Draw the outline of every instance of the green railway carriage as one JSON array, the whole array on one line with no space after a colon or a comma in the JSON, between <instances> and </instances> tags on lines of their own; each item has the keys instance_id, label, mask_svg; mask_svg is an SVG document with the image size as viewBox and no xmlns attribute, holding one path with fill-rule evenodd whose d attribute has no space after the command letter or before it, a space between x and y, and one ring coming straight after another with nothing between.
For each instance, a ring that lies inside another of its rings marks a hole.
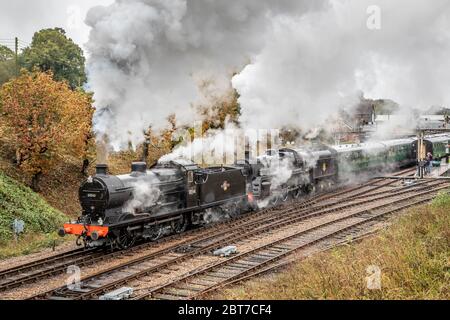
<instances>
[{"instance_id":1,"label":"green railway carriage","mask_svg":"<svg viewBox=\"0 0 450 320\"><path fill-rule=\"evenodd\" d=\"M449 150L450 136L448 135L443 135L439 136L425 137L425 141L430 145L431 145L430 151L433 155L434 159L439 160L448 156L449 154Z\"/></svg>"},{"instance_id":2,"label":"green railway carriage","mask_svg":"<svg viewBox=\"0 0 450 320\"><path fill-rule=\"evenodd\" d=\"M450 138L450 134L439 134L441 135L424 136L424 142L425 150L421 156L424 158L426 157L427 153L432 153L435 160L440 160L444 158L449 156L450 152L449 151ZM418 152L418 141L419 140L415 139L412 144L412 151L417 158Z\"/></svg>"},{"instance_id":3,"label":"green railway carriage","mask_svg":"<svg viewBox=\"0 0 450 320\"><path fill-rule=\"evenodd\" d=\"M381 142L386 146L387 150L387 164L395 164L395 166L400 168L410 166L415 164L417 156L413 148L412 141L415 139L412 138L408 139L401 139L386 141Z\"/></svg>"},{"instance_id":4,"label":"green railway carriage","mask_svg":"<svg viewBox=\"0 0 450 320\"><path fill-rule=\"evenodd\" d=\"M355 145L344 145L332 147L337 151L337 154L340 180L346 177L356 176L362 172L381 171L387 169L391 170L396 168L403 167L414 164L415 160L415 156L413 152L412 138L410 139L403 139L372 143L366 143Z\"/></svg>"},{"instance_id":5,"label":"green railway carriage","mask_svg":"<svg viewBox=\"0 0 450 320\"><path fill-rule=\"evenodd\" d=\"M356 175L360 172L369 170L378 167L383 167L386 163L386 151L383 145L379 143L370 143L372 144L343 145L332 147L337 151L338 173L341 180L344 177L348 177L352 175Z\"/></svg>"}]
</instances>

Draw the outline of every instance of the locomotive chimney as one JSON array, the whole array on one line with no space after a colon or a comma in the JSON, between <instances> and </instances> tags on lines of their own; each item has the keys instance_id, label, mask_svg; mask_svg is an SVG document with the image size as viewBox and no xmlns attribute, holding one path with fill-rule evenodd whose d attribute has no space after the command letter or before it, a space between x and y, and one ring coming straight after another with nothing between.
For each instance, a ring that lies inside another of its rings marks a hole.
<instances>
[{"instance_id":1,"label":"locomotive chimney","mask_svg":"<svg viewBox=\"0 0 450 320\"><path fill-rule=\"evenodd\" d=\"M107 175L108 167L106 164L97 164L96 169L96 174L99 175Z\"/></svg>"},{"instance_id":2,"label":"locomotive chimney","mask_svg":"<svg viewBox=\"0 0 450 320\"><path fill-rule=\"evenodd\" d=\"M253 154L251 146L249 141L246 141L244 154L245 156L245 162L248 164L252 164L252 160L253 162L255 160L257 155Z\"/></svg>"},{"instance_id":3,"label":"locomotive chimney","mask_svg":"<svg viewBox=\"0 0 450 320\"><path fill-rule=\"evenodd\" d=\"M147 172L147 163L145 162L133 162L131 168L131 170L132 172L145 173Z\"/></svg>"},{"instance_id":4,"label":"locomotive chimney","mask_svg":"<svg viewBox=\"0 0 450 320\"><path fill-rule=\"evenodd\" d=\"M245 159L246 163L250 163L250 150L246 150L245 153Z\"/></svg>"}]
</instances>

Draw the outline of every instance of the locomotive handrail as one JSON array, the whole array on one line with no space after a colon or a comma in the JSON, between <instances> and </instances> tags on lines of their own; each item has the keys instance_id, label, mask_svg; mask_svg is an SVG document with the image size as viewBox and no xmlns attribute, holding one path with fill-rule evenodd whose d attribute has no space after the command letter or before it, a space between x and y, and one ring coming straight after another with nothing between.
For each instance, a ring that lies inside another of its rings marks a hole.
<instances>
[{"instance_id":1,"label":"locomotive handrail","mask_svg":"<svg viewBox=\"0 0 450 320\"><path fill-rule=\"evenodd\" d=\"M153 183L150 185L157 187L164 186L176 183L182 182L185 179L181 178L180 179L163 182ZM125 191L130 191L134 190L135 187L131 186L127 186L129 187L118 188L114 190L118 192Z\"/></svg>"},{"instance_id":2,"label":"locomotive handrail","mask_svg":"<svg viewBox=\"0 0 450 320\"><path fill-rule=\"evenodd\" d=\"M124 187L122 188L116 188L115 191L118 192L130 191L134 190L134 187Z\"/></svg>"}]
</instances>

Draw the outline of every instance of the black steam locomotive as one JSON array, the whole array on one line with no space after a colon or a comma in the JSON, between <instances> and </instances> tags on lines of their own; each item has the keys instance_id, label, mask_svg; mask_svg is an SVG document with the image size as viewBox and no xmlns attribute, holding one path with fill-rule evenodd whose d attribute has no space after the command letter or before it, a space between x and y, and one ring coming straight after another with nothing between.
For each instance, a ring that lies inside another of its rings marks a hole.
<instances>
[{"instance_id":1,"label":"black steam locomotive","mask_svg":"<svg viewBox=\"0 0 450 320\"><path fill-rule=\"evenodd\" d=\"M74 223L65 224L59 235L75 234L89 246L109 244L115 247L126 248L134 244L137 239L142 238L154 241L170 233L182 233L189 226L209 223L224 216L234 217L249 210L251 205L248 200L247 179L241 167L219 167L201 168L195 164L182 161L159 164L148 170L146 163L140 162L132 163L131 174L118 176L107 175L107 165L98 165L96 174L81 185L79 195L83 215Z\"/></svg>"},{"instance_id":2,"label":"black steam locomotive","mask_svg":"<svg viewBox=\"0 0 450 320\"><path fill-rule=\"evenodd\" d=\"M234 217L262 206L274 206L291 198L296 199L304 195L331 189L351 176L363 173L410 166L417 163L417 138L408 138L377 143L336 146L332 147L322 146L294 149L288 148L272 151L252 162L248 159L238 162L233 166L202 168L195 164L185 161L174 161L157 164L148 171L146 163L139 162L133 163L130 174L118 176L108 174L106 165L98 165L96 175L87 179L81 186L79 192L82 214L76 222L65 224L59 235L73 234L78 236L77 244L91 246L109 245L114 248L129 248L139 239L144 239L154 241L168 234L181 233L191 226L206 224L229 217ZM434 153L437 159L449 156L450 135L436 135L425 138L425 152Z\"/></svg>"}]
</instances>

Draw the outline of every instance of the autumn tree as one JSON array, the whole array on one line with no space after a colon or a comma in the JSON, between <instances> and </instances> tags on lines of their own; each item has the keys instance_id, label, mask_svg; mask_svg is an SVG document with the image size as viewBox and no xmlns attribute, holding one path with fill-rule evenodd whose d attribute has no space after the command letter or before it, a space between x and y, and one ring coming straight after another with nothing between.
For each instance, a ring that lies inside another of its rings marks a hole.
<instances>
[{"instance_id":1,"label":"autumn tree","mask_svg":"<svg viewBox=\"0 0 450 320\"><path fill-rule=\"evenodd\" d=\"M168 123L168 127L162 131L154 132L150 126L144 133L145 140L142 144L138 146L138 150L140 153L142 148L143 160L151 164L155 163L163 156L169 153L174 149L177 144L181 142L181 139L175 139L174 134L177 130L176 121L176 117L172 113L167 119Z\"/></svg>"},{"instance_id":2,"label":"autumn tree","mask_svg":"<svg viewBox=\"0 0 450 320\"><path fill-rule=\"evenodd\" d=\"M241 108L239 102L239 95L236 90L232 89L223 96L215 97L211 97L209 103L205 106L200 106L199 111L203 116L204 119L203 124L203 131L205 132L211 129L224 129L227 123L231 123L238 124L241 113Z\"/></svg>"},{"instance_id":3,"label":"autumn tree","mask_svg":"<svg viewBox=\"0 0 450 320\"><path fill-rule=\"evenodd\" d=\"M85 58L82 49L69 38L66 35L65 31L59 27L52 29L44 29L34 34L31 45L23 51L23 62L25 67L30 71L37 67L42 71L52 71L55 80L60 81L64 80L68 82L70 87L73 89L81 87L85 84L87 79L85 71Z\"/></svg>"},{"instance_id":4,"label":"autumn tree","mask_svg":"<svg viewBox=\"0 0 450 320\"><path fill-rule=\"evenodd\" d=\"M81 169L81 173L87 176L87 170L89 166L96 158L96 143L95 135L93 131L93 115L95 110L92 106L93 98L91 93L86 93L80 89L70 95L71 100L66 106L65 114L68 116L65 118L66 126L71 129L66 132L65 139L65 143L61 146L62 154L81 159L82 163Z\"/></svg>"},{"instance_id":5,"label":"autumn tree","mask_svg":"<svg viewBox=\"0 0 450 320\"><path fill-rule=\"evenodd\" d=\"M134 146L130 141L128 148L120 151L114 151L108 148L109 141L106 135L98 142L97 148L100 160L109 162L110 173L121 174L129 172L131 162L136 161L145 161L150 167L155 164L163 156L171 152L176 145L181 142L181 138L176 139L173 135L177 130L176 123L176 119L175 115L170 115L167 119L167 127L163 130L155 131L150 125L143 133L142 142ZM101 158L101 154L108 155Z\"/></svg>"},{"instance_id":6,"label":"autumn tree","mask_svg":"<svg viewBox=\"0 0 450 320\"><path fill-rule=\"evenodd\" d=\"M88 158L90 145L93 145L92 123L93 109L91 96L81 91L72 91L66 83L54 81L52 73L44 73L36 71L30 72L23 71L21 76L5 84L0 91L0 111L8 132L13 138L16 151L16 160L17 166L31 177L31 186L34 190L38 190L41 176L54 168L58 161L67 157L74 157L84 160Z\"/></svg>"}]
</instances>

